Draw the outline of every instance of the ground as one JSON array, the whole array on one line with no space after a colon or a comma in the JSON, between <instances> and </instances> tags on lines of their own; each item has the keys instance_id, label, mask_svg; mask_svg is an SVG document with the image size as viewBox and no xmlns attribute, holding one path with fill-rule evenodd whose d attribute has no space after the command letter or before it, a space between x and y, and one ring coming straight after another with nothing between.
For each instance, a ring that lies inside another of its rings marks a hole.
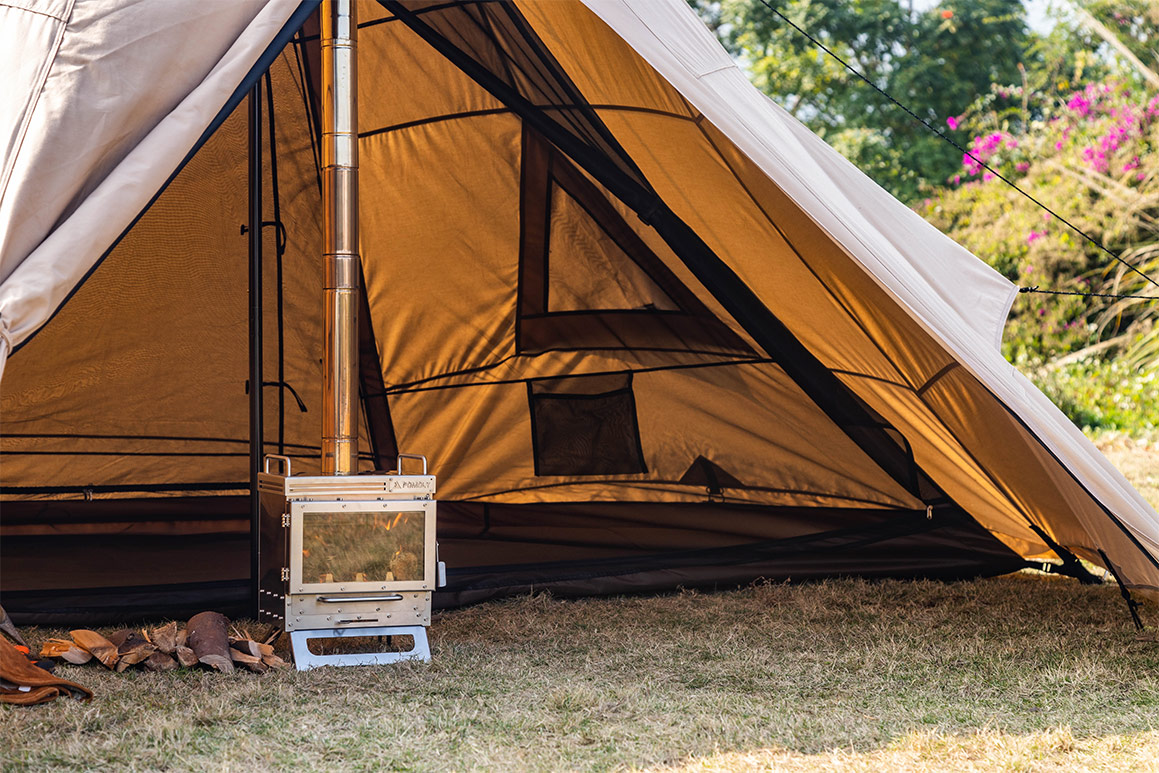
<instances>
[{"instance_id":1,"label":"ground","mask_svg":"<svg viewBox=\"0 0 1159 773\"><path fill-rule=\"evenodd\" d=\"M885 770L1159 770L1159 609L1148 603L1142 613L1152 629L1140 639L1114 586L1086 587L1064 578L1025 573L982 581L955 583L841 580L804 585L762 584L722 593L679 593L660 597L560 600L539 594L437 615L431 629L433 664L226 675L208 672L114 674L97 665L61 666L62 673L93 688L97 697L88 704L65 700L37 708L0 708L0 768L6 771L59 769L190 770L815 770L840 771ZM1118 440L1105 445L1109 455L1153 502L1159 503L1159 448ZM26 629L36 644L60 631Z\"/></svg>"}]
</instances>

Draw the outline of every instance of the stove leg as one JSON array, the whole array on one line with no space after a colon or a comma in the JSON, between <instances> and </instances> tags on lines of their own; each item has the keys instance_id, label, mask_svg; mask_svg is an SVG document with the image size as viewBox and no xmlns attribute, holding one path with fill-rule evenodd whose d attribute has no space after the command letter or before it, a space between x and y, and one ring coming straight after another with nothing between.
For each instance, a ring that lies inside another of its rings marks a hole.
<instances>
[{"instance_id":1,"label":"stove leg","mask_svg":"<svg viewBox=\"0 0 1159 773\"><path fill-rule=\"evenodd\" d=\"M383 665L409 660L431 662L426 626L394 626L389 627L298 630L290 632L295 665L298 670L307 670L322 666L344 666ZM309 651L308 643L310 639L368 637L377 636L413 636L414 645L411 650L402 652L378 652L349 654L315 655Z\"/></svg>"}]
</instances>

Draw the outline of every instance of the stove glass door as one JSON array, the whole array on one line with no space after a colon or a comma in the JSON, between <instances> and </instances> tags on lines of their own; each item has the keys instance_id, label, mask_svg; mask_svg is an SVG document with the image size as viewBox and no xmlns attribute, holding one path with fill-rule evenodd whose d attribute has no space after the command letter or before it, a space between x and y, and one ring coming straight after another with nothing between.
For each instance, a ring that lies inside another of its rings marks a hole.
<instances>
[{"instance_id":1,"label":"stove glass door","mask_svg":"<svg viewBox=\"0 0 1159 773\"><path fill-rule=\"evenodd\" d=\"M291 544L291 584L301 589L294 592L333 591L336 585L348 590L388 589L401 587L416 588L428 583L428 541L433 539L434 514L432 502L313 502L293 509Z\"/></svg>"}]
</instances>

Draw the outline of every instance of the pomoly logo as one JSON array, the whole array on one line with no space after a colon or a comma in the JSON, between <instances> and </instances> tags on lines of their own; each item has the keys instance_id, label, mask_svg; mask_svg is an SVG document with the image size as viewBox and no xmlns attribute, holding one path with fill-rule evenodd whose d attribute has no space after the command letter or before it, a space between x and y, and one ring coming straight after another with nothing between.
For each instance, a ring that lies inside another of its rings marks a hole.
<instances>
[{"instance_id":1,"label":"pomoly logo","mask_svg":"<svg viewBox=\"0 0 1159 773\"><path fill-rule=\"evenodd\" d=\"M419 478L405 477L403 478L392 478L387 481L387 491L392 492L426 492L432 489L430 478Z\"/></svg>"}]
</instances>

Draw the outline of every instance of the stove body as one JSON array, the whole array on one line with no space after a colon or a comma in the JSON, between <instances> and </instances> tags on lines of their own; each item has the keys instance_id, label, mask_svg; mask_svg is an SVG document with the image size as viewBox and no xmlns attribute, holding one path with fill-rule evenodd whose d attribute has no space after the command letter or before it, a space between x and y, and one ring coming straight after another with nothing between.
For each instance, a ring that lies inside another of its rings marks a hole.
<instances>
[{"instance_id":1,"label":"stove body","mask_svg":"<svg viewBox=\"0 0 1159 773\"><path fill-rule=\"evenodd\" d=\"M421 457L422 475L291 476L289 459L267 456L264 473L260 473L259 620L279 625L290 633L299 670L321 665L360 665L386 663L408 658L430 660L425 628L430 624L432 594L444 573L437 558L435 477L426 474L426 459ZM411 651L329 655L310 653L309 640L355 636L411 636L415 646ZM269 472L271 460L282 462L281 475Z\"/></svg>"}]
</instances>

